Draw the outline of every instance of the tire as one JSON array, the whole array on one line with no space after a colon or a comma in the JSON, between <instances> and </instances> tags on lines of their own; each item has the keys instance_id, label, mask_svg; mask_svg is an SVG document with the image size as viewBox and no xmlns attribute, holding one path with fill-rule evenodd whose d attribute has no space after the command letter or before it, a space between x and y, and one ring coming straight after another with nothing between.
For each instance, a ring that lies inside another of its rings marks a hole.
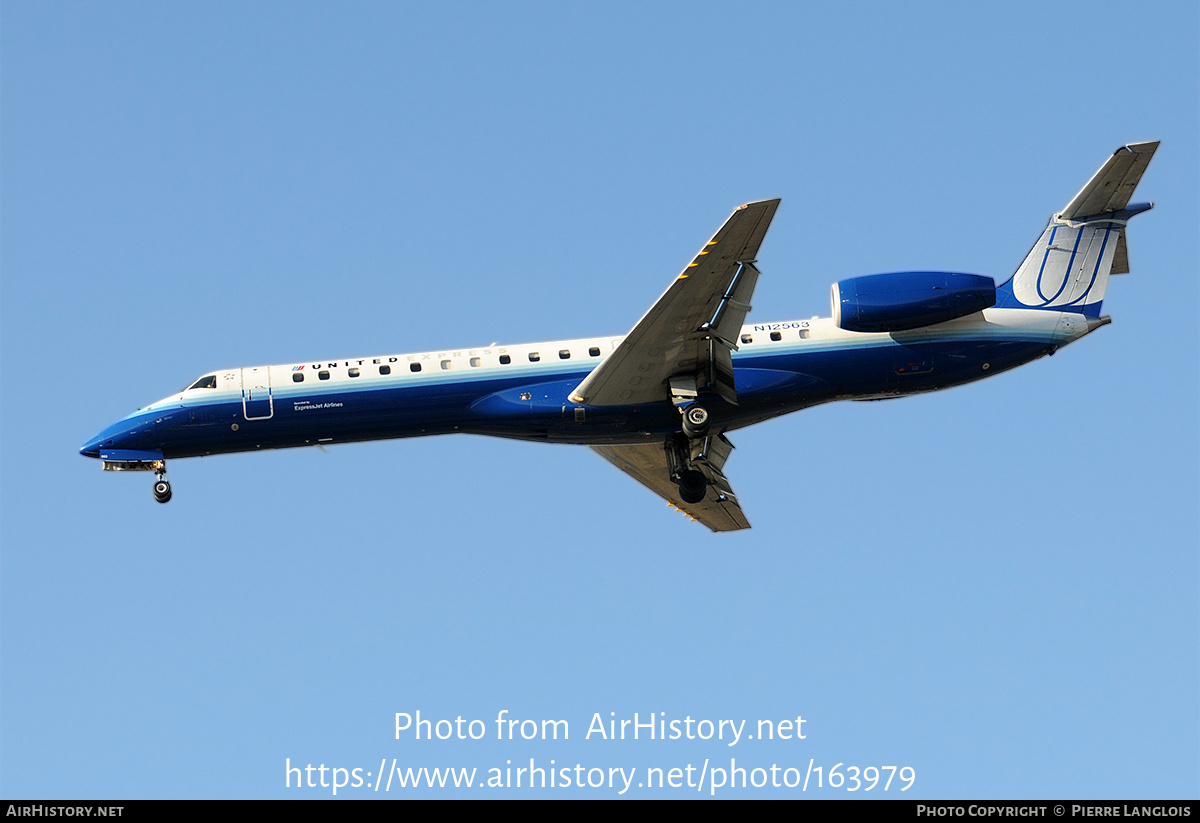
<instances>
[{"instance_id":1,"label":"tire","mask_svg":"<svg viewBox=\"0 0 1200 823\"><path fill-rule=\"evenodd\" d=\"M172 493L170 483L164 480L160 480L154 483L153 490L154 496L157 501L161 503L166 503L171 499Z\"/></svg>"},{"instance_id":2,"label":"tire","mask_svg":"<svg viewBox=\"0 0 1200 823\"><path fill-rule=\"evenodd\" d=\"M690 439L700 439L707 434L711 421L710 414L704 406L694 403L684 408L682 427L685 434Z\"/></svg>"},{"instance_id":3,"label":"tire","mask_svg":"<svg viewBox=\"0 0 1200 823\"><path fill-rule=\"evenodd\" d=\"M680 477L678 486L681 499L688 504L697 504L704 500L707 493L708 481L702 473L694 469L683 472Z\"/></svg>"}]
</instances>

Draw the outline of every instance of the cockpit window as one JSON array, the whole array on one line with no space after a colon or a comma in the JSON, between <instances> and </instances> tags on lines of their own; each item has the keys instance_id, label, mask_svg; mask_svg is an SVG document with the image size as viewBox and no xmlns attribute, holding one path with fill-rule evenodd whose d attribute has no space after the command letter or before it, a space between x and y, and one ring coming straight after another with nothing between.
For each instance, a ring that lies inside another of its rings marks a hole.
<instances>
[{"instance_id":1,"label":"cockpit window","mask_svg":"<svg viewBox=\"0 0 1200 823\"><path fill-rule=\"evenodd\" d=\"M216 376L213 374L201 378L188 388L190 389L216 389Z\"/></svg>"}]
</instances>

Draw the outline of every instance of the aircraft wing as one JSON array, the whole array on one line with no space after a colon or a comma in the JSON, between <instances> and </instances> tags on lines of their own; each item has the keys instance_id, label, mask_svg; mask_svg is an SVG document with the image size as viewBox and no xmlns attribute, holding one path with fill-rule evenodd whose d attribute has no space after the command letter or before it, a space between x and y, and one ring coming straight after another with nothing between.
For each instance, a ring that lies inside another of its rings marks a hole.
<instances>
[{"instance_id":1,"label":"aircraft wing","mask_svg":"<svg viewBox=\"0 0 1200 823\"><path fill-rule=\"evenodd\" d=\"M731 352L737 349L737 338L759 273L753 263L780 201L776 199L748 203L738 208L612 353L589 374L571 394L571 401L585 405L601 406L630 405L670 400L672 378L694 379L696 388L713 390L732 403L736 403Z\"/></svg>"},{"instance_id":2,"label":"aircraft wing","mask_svg":"<svg viewBox=\"0 0 1200 823\"><path fill-rule=\"evenodd\" d=\"M592 446L593 450L683 512L716 532L751 528L722 470L733 446L723 434L708 437L693 446L692 467L704 473L709 482L706 497L698 504L685 504L680 497L678 486L669 479L670 473L666 448L662 443L610 446Z\"/></svg>"}]
</instances>

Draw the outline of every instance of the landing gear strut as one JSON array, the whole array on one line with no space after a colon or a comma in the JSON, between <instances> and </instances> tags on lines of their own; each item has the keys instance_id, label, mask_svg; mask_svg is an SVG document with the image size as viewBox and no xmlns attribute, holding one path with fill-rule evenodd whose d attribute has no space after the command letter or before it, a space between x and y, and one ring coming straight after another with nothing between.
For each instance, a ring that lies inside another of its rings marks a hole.
<instances>
[{"instance_id":1,"label":"landing gear strut","mask_svg":"<svg viewBox=\"0 0 1200 823\"><path fill-rule=\"evenodd\" d=\"M161 464L155 468L155 472L157 479L153 486L153 493L157 502L162 503L167 503L172 498L172 493L170 484L165 478L165 464Z\"/></svg>"}]
</instances>

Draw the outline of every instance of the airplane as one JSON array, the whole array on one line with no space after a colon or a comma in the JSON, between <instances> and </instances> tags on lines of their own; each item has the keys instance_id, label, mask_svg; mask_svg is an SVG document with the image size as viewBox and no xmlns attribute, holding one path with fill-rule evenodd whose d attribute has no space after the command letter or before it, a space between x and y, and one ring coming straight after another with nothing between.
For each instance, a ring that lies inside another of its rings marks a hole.
<instances>
[{"instance_id":1,"label":"airplane","mask_svg":"<svg viewBox=\"0 0 1200 823\"><path fill-rule=\"evenodd\" d=\"M457 432L586 445L690 517L718 533L751 526L723 470L733 449L728 432L832 400L887 399L963 385L1051 354L1112 321L1100 311L1109 275L1129 272L1126 222L1154 204L1128 202L1160 143L1132 143L1118 149L1062 211L1054 215L1014 275L1000 286L989 276L954 272L916 271L858 276L832 285L832 317L744 325L759 274L757 254L781 200L750 202L738 208L624 337L607 337L215 370L108 427L81 448L81 454L101 460L105 471L153 471L155 500L165 504L173 495L165 473L167 459Z\"/></svg>"}]
</instances>

